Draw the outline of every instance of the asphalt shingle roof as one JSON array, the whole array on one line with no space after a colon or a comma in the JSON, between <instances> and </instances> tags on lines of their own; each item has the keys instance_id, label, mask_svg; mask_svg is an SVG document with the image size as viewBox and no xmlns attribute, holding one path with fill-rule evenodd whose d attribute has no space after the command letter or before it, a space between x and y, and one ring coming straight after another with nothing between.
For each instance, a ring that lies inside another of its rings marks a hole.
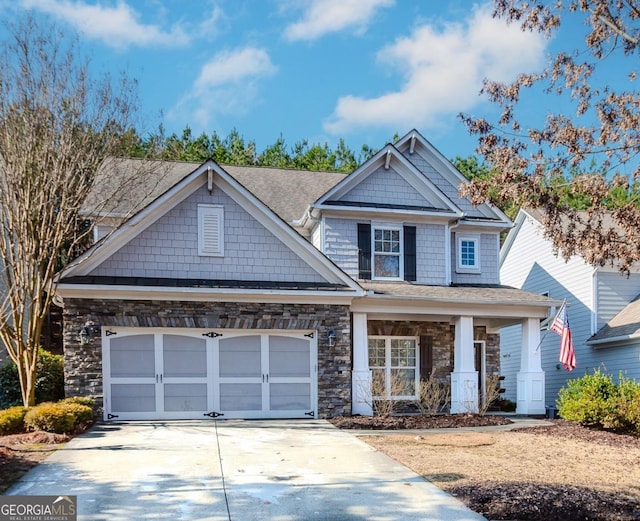
<instances>
[{"instance_id":1,"label":"asphalt shingle roof","mask_svg":"<svg viewBox=\"0 0 640 521\"><path fill-rule=\"evenodd\" d=\"M615 338L628 337L636 335L640 336L640 295L639 295L624 308L594 335L587 341L589 342L610 340Z\"/></svg>"}]
</instances>

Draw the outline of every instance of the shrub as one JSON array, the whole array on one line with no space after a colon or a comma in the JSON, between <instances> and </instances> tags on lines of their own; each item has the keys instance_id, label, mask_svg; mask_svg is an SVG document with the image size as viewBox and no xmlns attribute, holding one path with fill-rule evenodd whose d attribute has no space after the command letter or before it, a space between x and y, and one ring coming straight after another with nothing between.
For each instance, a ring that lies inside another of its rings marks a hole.
<instances>
[{"instance_id":1,"label":"shrub","mask_svg":"<svg viewBox=\"0 0 640 521\"><path fill-rule=\"evenodd\" d=\"M18 433L24 431L24 419L27 409L21 406L15 406L0 411L0 435L5 435Z\"/></svg>"},{"instance_id":2,"label":"shrub","mask_svg":"<svg viewBox=\"0 0 640 521\"><path fill-rule=\"evenodd\" d=\"M24 419L25 427L30 430L40 430L57 433L68 433L73 431L76 421L76 415L68 408L63 405L49 402L45 402L31 408L27 412Z\"/></svg>"},{"instance_id":3,"label":"shrub","mask_svg":"<svg viewBox=\"0 0 640 521\"><path fill-rule=\"evenodd\" d=\"M38 356L35 391L36 403L61 400L64 396L63 356L48 352L40 347ZM12 361L0 370L0 408L4 408L22 404L22 398L17 366Z\"/></svg>"},{"instance_id":4,"label":"shrub","mask_svg":"<svg viewBox=\"0 0 640 521\"><path fill-rule=\"evenodd\" d=\"M445 382L440 382L435 376L434 371L432 371L427 379L420 379L419 396L416 405L420 412L425 415L435 415L449 406L450 398L450 386Z\"/></svg>"},{"instance_id":5,"label":"shrub","mask_svg":"<svg viewBox=\"0 0 640 521\"><path fill-rule=\"evenodd\" d=\"M618 414L616 410L616 403L618 395L618 388L610 375L603 373L598 369L592 374L587 374L580 378L567 381L567 385L560 390L557 403L559 414L563 419L575 421L585 426L606 427L614 425Z\"/></svg>"},{"instance_id":6,"label":"shrub","mask_svg":"<svg viewBox=\"0 0 640 521\"><path fill-rule=\"evenodd\" d=\"M41 430L49 432L62 433L68 433L73 431L80 425L92 420L93 416L93 411L92 407L77 402L77 399L70 399L61 401L56 403L48 402L42 403L29 409L26 414L24 420L25 427L30 430Z\"/></svg>"},{"instance_id":7,"label":"shrub","mask_svg":"<svg viewBox=\"0 0 640 521\"><path fill-rule=\"evenodd\" d=\"M93 398L87 397L78 396L74 397L65 398L62 402L70 403L74 403L82 405L87 406L93 409L95 406L95 401Z\"/></svg>"},{"instance_id":8,"label":"shrub","mask_svg":"<svg viewBox=\"0 0 640 521\"><path fill-rule=\"evenodd\" d=\"M626 378L621 374L619 378L618 392L614 403L617 414L612 422L611 427L618 430L634 431L640 435L640 382Z\"/></svg>"}]
</instances>

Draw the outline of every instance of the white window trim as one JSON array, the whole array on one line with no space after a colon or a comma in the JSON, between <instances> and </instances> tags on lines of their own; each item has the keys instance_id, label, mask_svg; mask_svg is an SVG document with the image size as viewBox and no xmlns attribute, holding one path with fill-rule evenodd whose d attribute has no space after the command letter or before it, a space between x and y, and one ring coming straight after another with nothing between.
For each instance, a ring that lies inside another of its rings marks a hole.
<instances>
[{"instance_id":1,"label":"white window trim","mask_svg":"<svg viewBox=\"0 0 640 521\"><path fill-rule=\"evenodd\" d=\"M386 223L381 223L371 222L371 274L372 280L390 280L397 281L404 280L404 230L402 225ZM399 260L399 277L388 277L376 275L375 270L375 258L376 254L375 247L375 230L390 230L399 232L399 242L400 250L398 254L392 253L380 253L381 255L398 256Z\"/></svg>"},{"instance_id":2,"label":"white window trim","mask_svg":"<svg viewBox=\"0 0 640 521\"><path fill-rule=\"evenodd\" d=\"M386 391L386 395L383 399L406 400L414 400L418 398L420 382L420 350L419 337L407 336L395 336L369 335L368 339L385 339L385 364L384 368L376 366L368 369L384 369L385 373ZM391 340L413 340L415 344L415 366L397 367L391 367ZM390 396L391 369L414 369L414 383L415 395ZM373 398L383 398L379 396L373 396ZM369 347L367 345L367 357Z\"/></svg>"},{"instance_id":3,"label":"white window trim","mask_svg":"<svg viewBox=\"0 0 640 521\"><path fill-rule=\"evenodd\" d=\"M456 272L461 273L478 273L481 271L480 262L480 235L464 234L466 235L456 235ZM475 265L462 265L462 241L474 243L475 261Z\"/></svg>"},{"instance_id":4,"label":"white window trim","mask_svg":"<svg viewBox=\"0 0 640 521\"><path fill-rule=\"evenodd\" d=\"M198 205L198 256L213 256L220 257L224 256L224 209L222 206L212 205ZM218 224L218 241L217 248L213 249L207 247L205 235L205 219L211 216L215 216Z\"/></svg>"}]
</instances>

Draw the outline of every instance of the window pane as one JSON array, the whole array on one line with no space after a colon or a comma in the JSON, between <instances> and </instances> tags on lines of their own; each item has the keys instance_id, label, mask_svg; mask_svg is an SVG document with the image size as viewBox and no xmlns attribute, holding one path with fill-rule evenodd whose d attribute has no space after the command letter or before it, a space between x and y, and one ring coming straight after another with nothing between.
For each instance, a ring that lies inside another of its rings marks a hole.
<instances>
[{"instance_id":1,"label":"window pane","mask_svg":"<svg viewBox=\"0 0 640 521\"><path fill-rule=\"evenodd\" d=\"M381 255L377 254L374 257L374 275L377 277L392 277L396 278L400 276L400 256Z\"/></svg>"},{"instance_id":2,"label":"window pane","mask_svg":"<svg viewBox=\"0 0 640 521\"><path fill-rule=\"evenodd\" d=\"M460 253L461 265L466 266L476 266L476 254L475 249L476 245L475 241L465 240L461 240L461 249Z\"/></svg>"},{"instance_id":3,"label":"window pane","mask_svg":"<svg viewBox=\"0 0 640 521\"><path fill-rule=\"evenodd\" d=\"M391 377L395 387L394 391L395 396L415 396L415 370L413 369L408 370L402 369L393 369L391 372Z\"/></svg>"},{"instance_id":4,"label":"window pane","mask_svg":"<svg viewBox=\"0 0 640 521\"><path fill-rule=\"evenodd\" d=\"M414 339L391 339L391 363L392 367L416 367L416 344Z\"/></svg>"},{"instance_id":5,"label":"window pane","mask_svg":"<svg viewBox=\"0 0 640 521\"><path fill-rule=\"evenodd\" d=\"M385 367L385 339L368 339L369 361L369 367Z\"/></svg>"}]
</instances>

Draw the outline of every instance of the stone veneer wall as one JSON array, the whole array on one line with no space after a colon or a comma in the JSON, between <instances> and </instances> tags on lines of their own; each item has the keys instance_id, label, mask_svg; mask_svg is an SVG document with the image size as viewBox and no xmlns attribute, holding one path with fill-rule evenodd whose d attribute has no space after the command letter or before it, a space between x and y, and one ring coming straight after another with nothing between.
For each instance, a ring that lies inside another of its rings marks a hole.
<instances>
[{"instance_id":1,"label":"stone veneer wall","mask_svg":"<svg viewBox=\"0 0 640 521\"><path fill-rule=\"evenodd\" d=\"M447 379L453 370L453 359L455 327L447 322L384 321L370 320L368 324L368 335L395 336L428 336L432 338L432 365L436 377L442 380ZM474 329L474 339L486 341L486 375L500 374L500 351L499 347L500 341L499 334L487 334L486 327L477 325Z\"/></svg>"},{"instance_id":2,"label":"stone veneer wall","mask_svg":"<svg viewBox=\"0 0 640 521\"><path fill-rule=\"evenodd\" d=\"M315 330L318 334L318 415L323 418L351 413L351 326L349 308L341 305L301 304L163 301L130 301L103 299L64 299L64 331L65 391L68 396L93 396L101 409L103 396L101 334L95 333L87 345L79 345L79 331L88 322L97 328L110 326L168 328L172 327L265 330L273 329L288 330ZM326 332L333 329L337 336L334 347L329 347Z\"/></svg>"}]
</instances>

